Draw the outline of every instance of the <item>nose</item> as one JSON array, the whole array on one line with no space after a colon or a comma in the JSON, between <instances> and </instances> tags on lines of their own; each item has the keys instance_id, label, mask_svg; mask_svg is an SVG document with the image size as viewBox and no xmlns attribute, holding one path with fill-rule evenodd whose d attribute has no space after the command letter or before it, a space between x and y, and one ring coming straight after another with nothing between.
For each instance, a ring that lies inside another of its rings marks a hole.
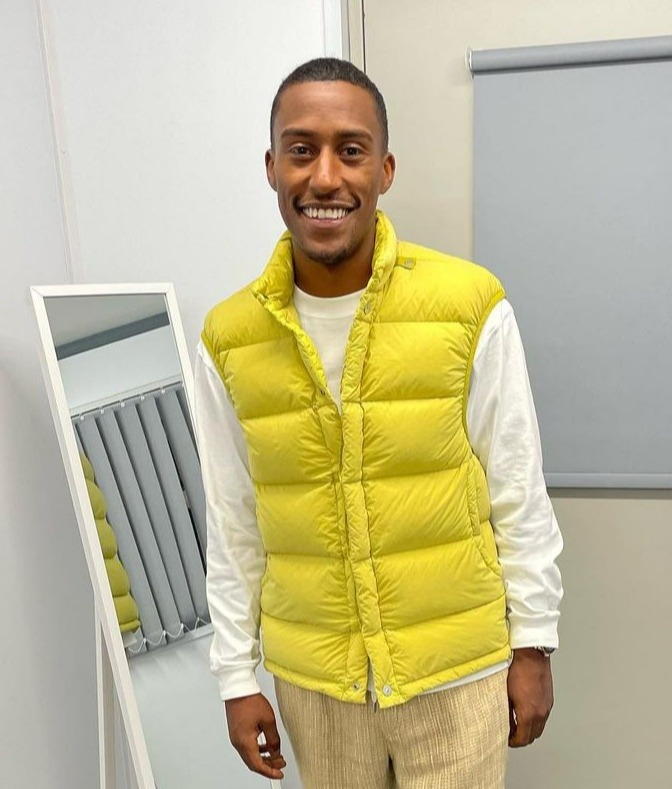
<instances>
[{"instance_id":1,"label":"nose","mask_svg":"<svg viewBox=\"0 0 672 789\"><path fill-rule=\"evenodd\" d=\"M315 160L311 177L311 185L315 194L328 194L333 192L340 187L340 161L336 153L328 149L323 149Z\"/></svg>"}]
</instances>

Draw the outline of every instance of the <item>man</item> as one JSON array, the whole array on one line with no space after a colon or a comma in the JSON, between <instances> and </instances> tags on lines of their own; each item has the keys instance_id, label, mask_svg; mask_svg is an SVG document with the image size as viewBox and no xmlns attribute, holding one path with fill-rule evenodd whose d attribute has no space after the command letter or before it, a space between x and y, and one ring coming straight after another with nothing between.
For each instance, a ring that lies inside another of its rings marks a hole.
<instances>
[{"instance_id":1,"label":"man","mask_svg":"<svg viewBox=\"0 0 672 789\"><path fill-rule=\"evenodd\" d=\"M196 364L197 418L209 516L208 593L215 634L210 658L225 704L231 741L252 771L278 779L284 766L274 713L255 681L261 623L266 668L274 675L280 709L305 787L455 787L491 789L503 786L507 746L525 746L541 735L553 702L550 653L557 645L558 605L563 591L555 561L562 543L543 480L538 434L522 350L513 314L497 278L478 266L397 239L390 221L377 210L377 198L391 187L395 171L383 98L367 77L347 62L323 58L298 67L280 86L271 111L271 148L266 154L267 176L287 228L261 277L208 314Z\"/></svg>"}]
</instances>

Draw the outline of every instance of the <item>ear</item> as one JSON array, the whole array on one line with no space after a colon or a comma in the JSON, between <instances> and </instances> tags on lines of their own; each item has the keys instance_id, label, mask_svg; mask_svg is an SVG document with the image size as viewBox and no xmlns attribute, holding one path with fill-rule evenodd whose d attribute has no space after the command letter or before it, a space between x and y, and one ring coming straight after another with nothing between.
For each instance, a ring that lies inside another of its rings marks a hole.
<instances>
[{"instance_id":1,"label":"ear","mask_svg":"<svg viewBox=\"0 0 672 789\"><path fill-rule=\"evenodd\" d=\"M396 169L396 160L392 153L387 152L384 157L382 171L381 185L380 194L383 194L387 192L391 186L394 180Z\"/></svg>"},{"instance_id":2,"label":"ear","mask_svg":"<svg viewBox=\"0 0 672 789\"><path fill-rule=\"evenodd\" d=\"M275 176L274 157L273 149L268 149L265 154L265 164L267 179L269 184L274 191L277 191L277 184Z\"/></svg>"}]
</instances>

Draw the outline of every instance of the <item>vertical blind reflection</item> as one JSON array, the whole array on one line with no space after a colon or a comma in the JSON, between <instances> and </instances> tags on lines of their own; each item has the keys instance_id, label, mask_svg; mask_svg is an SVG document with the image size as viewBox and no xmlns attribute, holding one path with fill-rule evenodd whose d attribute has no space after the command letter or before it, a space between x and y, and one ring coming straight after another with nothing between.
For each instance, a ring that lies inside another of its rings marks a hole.
<instances>
[{"instance_id":1,"label":"vertical blind reflection","mask_svg":"<svg viewBox=\"0 0 672 789\"><path fill-rule=\"evenodd\" d=\"M177 384L75 416L73 422L79 442L94 468L97 483L107 499L109 520L116 534L120 558L129 576L132 594L138 606L141 623L141 639L128 650L131 654L158 647L209 621L205 590L205 506L198 455L182 386Z\"/></svg>"}]
</instances>

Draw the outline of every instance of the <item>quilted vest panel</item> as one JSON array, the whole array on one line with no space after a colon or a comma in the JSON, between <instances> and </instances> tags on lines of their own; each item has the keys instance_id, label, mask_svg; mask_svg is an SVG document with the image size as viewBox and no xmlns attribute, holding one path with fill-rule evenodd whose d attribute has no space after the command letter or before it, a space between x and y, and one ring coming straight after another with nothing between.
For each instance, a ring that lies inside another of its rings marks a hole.
<instances>
[{"instance_id":1,"label":"quilted vest panel","mask_svg":"<svg viewBox=\"0 0 672 789\"><path fill-rule=\"evenodd\" d=\"M431 688L505 660L510 654L503 583L493 536L485 475L468 442L465 414L470 372L478 335L491 309L504 295L500 283L481 267L397 240L390 222L379 212L372 276L358 308L349 337L341 386L341 414L328 391L324 371L312 341L300 327L292 302L293 280L291 238L285 233L260 279L209 312L202 338L222 377L245 434L250 470L256 493L257 518L268 559L261 595L261 624L266 668L281 678L347 701L364 702L370 661L380 706L391 706Z\"/></svg>"}]
</instances>

